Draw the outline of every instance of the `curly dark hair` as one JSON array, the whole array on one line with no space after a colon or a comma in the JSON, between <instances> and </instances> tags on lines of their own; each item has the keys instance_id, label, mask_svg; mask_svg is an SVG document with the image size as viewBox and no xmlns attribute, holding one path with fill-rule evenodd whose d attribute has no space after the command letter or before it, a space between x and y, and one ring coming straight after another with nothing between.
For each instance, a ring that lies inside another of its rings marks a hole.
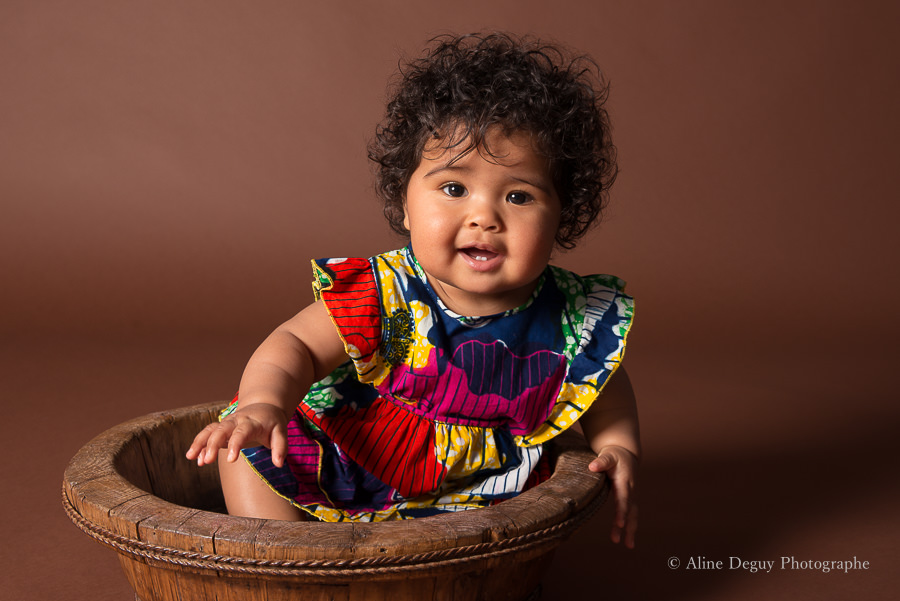
<instances>
[{"instance_id":1,"label":"curly dark hair","mask_svg":"<svg viewBox=\"0 0 900 601\"><path fill-rule=\"evenodd\" d=\"M530 37L517 38L504 33L436 37L424 57L401 66L400 79L369 149L369 158L376 163L376 191L384 203L384 212L392 228L402 235L409 235L402 222L406 188L429 140L441 139L446 148L466 143L463 154L475 149L485 151L483 143L489 128L500 127L506 134L524 129L534 137L539 151L550 160L551 176L562 205L561 222L555 239L558 246L569 250L598 221L617 173L616 150L611 141L609 117L604 107L609 89L596 64L586 56L569 57L561 48Z\"/></svg>"}]
</instances>

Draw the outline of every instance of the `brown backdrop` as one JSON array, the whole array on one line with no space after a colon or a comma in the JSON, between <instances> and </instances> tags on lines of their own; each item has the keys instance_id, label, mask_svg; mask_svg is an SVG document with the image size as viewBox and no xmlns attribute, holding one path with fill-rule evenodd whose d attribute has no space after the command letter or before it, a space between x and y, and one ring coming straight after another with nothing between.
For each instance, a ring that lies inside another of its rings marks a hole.
<instances>
[{"instance_id":1,"label":"brown backdrop","mask_svg":"<svg viewBox=\"0 0 900 601\"><path fill-rule=\"evenodd\" d=\"M581 598L749 599L787 597L888 599L898 558L897 393L892 376L898 359L896 181L900 56L896 33L900 13L895 2L526 1L145 2L4 0L0 7L0 321L7 458L2 463L2 580L13 598L126 599L130 593L113 556L69 525L58 503L64 464L84 442L111 425L148 412L228 397L235 390L243 362L263 335L309 301L309 258L373 254L397 246L375 202L364 148L382 112L386 85L400 57L414 55L436 33L497 29L539 34L595 56L612 82L611 109L621 166L607 220L588 240L556 261L579 272L612 272L628 280L639 310L627 360L639 397L646 452L641 484L642 527L638 550L630 553L607 543L608 511L558 553L544 599ZM856 556L873 567L850 575L810 571L670 570L668 557L717 559L845 559Z\"/></svg>"}]
</instances>

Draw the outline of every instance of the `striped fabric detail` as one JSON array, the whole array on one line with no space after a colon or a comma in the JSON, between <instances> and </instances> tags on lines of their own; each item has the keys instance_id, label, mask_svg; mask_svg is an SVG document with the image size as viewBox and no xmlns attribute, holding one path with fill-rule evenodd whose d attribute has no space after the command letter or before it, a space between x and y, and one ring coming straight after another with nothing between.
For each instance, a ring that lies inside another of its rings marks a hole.
<instances>
[{"instance_id":1,"label":"striped fabric detail","mask_svg":"<svg viewBox=\"0 0 900 601\"><path fill-rule=\"evenodd\" d=\"M286 460L286 464L290 469L296 482L296 491L293 496L295 501L306 503L321 502L325 497L319 486L319 468L322 452L320 444L308 436L301 427L302 422L295 419L288 421L287 434L287 440L290 451Z\"/></svg>"},{"instance_id":2,"label":"striped fabric detail","mask_svg":"<svg viewBox=\"0 0 900 601\"><path fill-rule=\"evenodd\" d=\"M537 476L533 477L535 467L542 463L543 449L542 445L532 447L518 447L518 460L512 463L509 469L500 473L488 474L483 478L467 486L447 492L434 503L439 506L450 505L460 505L475 504L484 505L486 500L495 500L513 497L526 488L527 483L539 482L545 473L539 472Z\"/></svg>"},{"instance_id":3,"label":"striped fabric detail","mask_svg":"<svg viewBox=\"0 0 900 601\"><path fill-rule=\"evenodd\" d=\"M368 407L355 409L345 407L335 415L319 417L301 405L308 418L314 421L341 449L351 459L380 480L396 489L401 497L412 498L434 491L444 478L446 468L437 461L433 450L435 446L433 425L427 420L395 406L383 399L378 399Z\"/></svg>"},{"instance_id":4,"label":"striped fabric detail","mask_svg":"<svg viewBox=\"0 0 900 601\"><path fill-rule=\"evenodd\" d=\"M367 363L377 350L381 340L381 307L375 277L370 262L366 259L350 258L348 259L333 259L317 263L313 261L313 266L318 276L314 285L317 298L323 300L343 340L349 356L356 361Z\"/></svg>"},{"instance_id":5,"label":"striped fabric detail","mask_svg":"<svg viewBox=\"0 0 900 601\"><path fill-rule=\"evenodd\" d=\"M260 446L243 449L241 453L263 480L267 483L269 487L282 497L292 501L296 498L298 491L297 481L288 466L279 468L272 463L270 450L265 447ZM320 492L318 498L324 497Z\"/></svg>"}]
</instances>

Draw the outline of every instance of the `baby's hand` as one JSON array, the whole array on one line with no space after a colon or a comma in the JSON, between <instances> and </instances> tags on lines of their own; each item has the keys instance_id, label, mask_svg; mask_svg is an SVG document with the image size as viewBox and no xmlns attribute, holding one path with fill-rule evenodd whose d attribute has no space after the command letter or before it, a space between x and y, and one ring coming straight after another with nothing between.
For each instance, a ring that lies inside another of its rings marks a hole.
<instances>
[{"instance_id":1,"label":"baby's hand","mask_svg":"<svg viewBox=\"0 0 900 601\"><path fill-rule=\"evenodd\" d=\"M589 469L594 472L606 472L612 483L616 501L616 514L611 534L611 540L615 543L619 543L623 537L626 547L633 548L638 518L638 508L634 501L634 480L638 461L634 454L622 447L612 445L602 448L596 459L591 462Z\"/></svg>"},{"instance_id":2,"label":"baby's hand","mask_svg":"<svg viewBox=\"0 0 900 601\"><path fill-rule=\"evenodd\" d=\"M264 403L256 403L237 410L217 423L213 423L205 427L195 438L186 455L188 459L197 461L199 467L216 461L219 449L228 448L227 461L232 462L236 461L242 448L261 445L271 448L272 462L279 467L283 466L287 448L287 420L283 411L276 406Z\"/></svg>"}]
</instances>

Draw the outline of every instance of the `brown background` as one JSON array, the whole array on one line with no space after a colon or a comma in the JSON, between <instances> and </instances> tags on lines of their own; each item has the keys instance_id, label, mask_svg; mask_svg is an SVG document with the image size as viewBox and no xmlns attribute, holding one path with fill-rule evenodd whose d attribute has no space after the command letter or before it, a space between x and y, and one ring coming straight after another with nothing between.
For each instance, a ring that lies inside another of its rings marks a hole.
<instances>
[{"instance_id":1,"label":"brown background","mask_svg":"<svg viewBox=\"0 0 900 601\"><path fill-rule=\"evenodd\" d=\"M396 247L374 199L364 147L382 113L386 84L401 56L415 55L432 35L492 28L539 34L594 55L612 82L611 110L621 166L607 221L575 251L558 256L557 263L579 272L612 272L628 280L639 311L626 362L638 391L646 453L640 492L643 518L638 549L631 553L608 543L609 511L596 518L557 555L544 599L890 598L897 587L900 487L897 477L898 392L897 176L900 52L897 2L598 1L164 2L3 0L0 4L0 316L3 390L0 578L6 599L130 599L113 554L68 524L58 501L64 464L84 442L115 423L156 410L227 398L235 390L243 362L266 333L309 301L309 259L322 256L369 255ZM858 558L871 563L869 571L851 573L669 570L671 556L753 560Z\"/></svg>"}]
</instances>

